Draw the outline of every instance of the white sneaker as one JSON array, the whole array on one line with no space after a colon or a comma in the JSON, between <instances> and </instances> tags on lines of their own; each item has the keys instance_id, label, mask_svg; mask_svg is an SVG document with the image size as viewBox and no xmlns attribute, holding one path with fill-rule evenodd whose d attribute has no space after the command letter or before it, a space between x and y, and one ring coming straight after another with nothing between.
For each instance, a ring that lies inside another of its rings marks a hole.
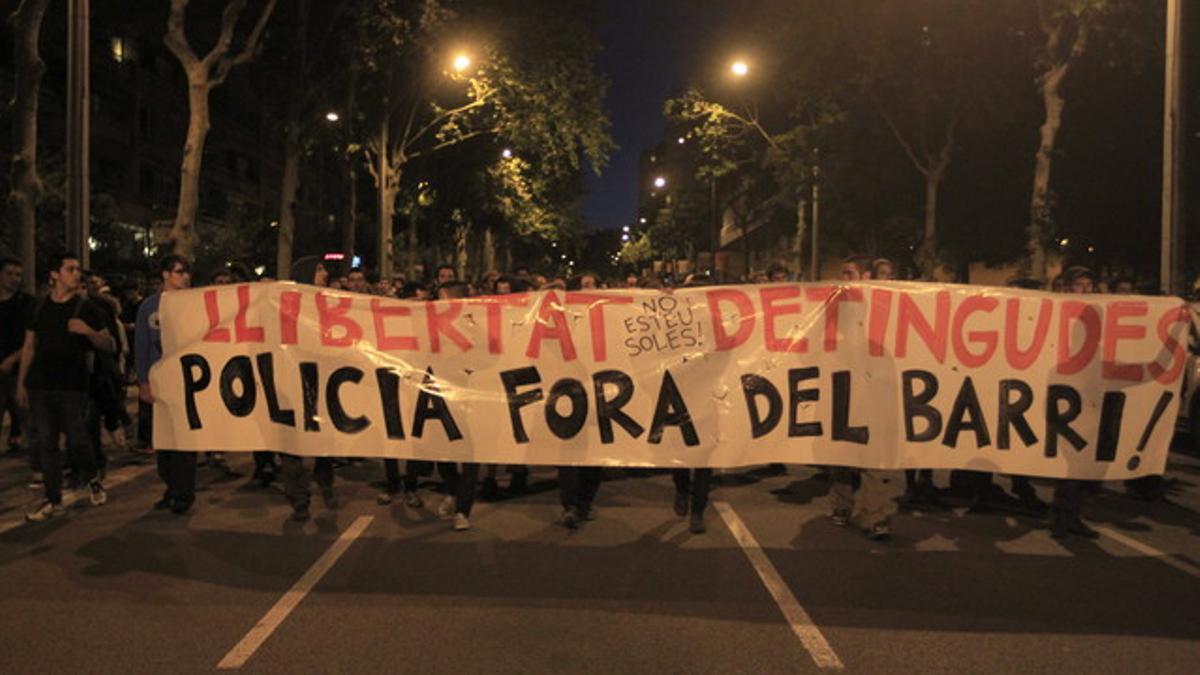
<instances>
[{"instance_id":1,"label":"white sneaker","mask_svg":"<svg viewBox=\"0 0 1200 675\"><path fill-rule=\"evenodd\" d=\"M32 522L39 522L51 519L65 513L65 508L60 504L56 504L46 501L36 510L26 514L26 520Z\"/></svg>"},{"instance_id":2,"label":"white sneaker","mask_svg":"<svg viewBox=\"0 0 1200 675\"><path fill-rule=\"evenodd\" d=\"M94 480L89 483L90 494L88 499L93 506L99 506L105 504L107 500L107 495L105 490L99 480Z\"/></svg>"},{"instance_id":3,"label":"white sneaker","mask_svg":"<svg viewBox=\"0 0 1200 675\"><path fill-rule=\"evenodd\" d=\"M447 495L442 499L437 508L437 515L443 519L449 519L455 514L455 500L453 496Z\"/></svg>"},{"instance_id":4,"label":"white sneaker","mask_svg":"<svg viewBox=\"0 0 1200 675\"><path fill-rule=\"evenodd\" d=\"M465 514L461 513L455 513L453 517L453 529L456 531L464 531L470 529L471 526L468 518Z\"/></svg>"}]
</instances>

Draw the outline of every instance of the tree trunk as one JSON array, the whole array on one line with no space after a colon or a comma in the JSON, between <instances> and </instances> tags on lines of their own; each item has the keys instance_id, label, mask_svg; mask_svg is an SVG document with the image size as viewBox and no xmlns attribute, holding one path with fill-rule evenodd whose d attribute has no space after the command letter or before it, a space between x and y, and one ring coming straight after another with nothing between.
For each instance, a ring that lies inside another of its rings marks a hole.
<instances>
[{"instance_id":1,"label":"tree trunk","mask_svg":"<svg viewBox=\"0 0 1200 675\"><path fill-rule=\"evenodd\" d=\"M802 273L805 267L804 250L804 241L807 230L807 200L802 197L797 199L796 208L796 223L795 240L793 244L793 252L795 263L796 279L806 278Z\"/></svg>"},{"instance_id":2,"label":"tree trunk","mask_svg":"<svg viewBox=\"0 0 1200 675\"><path fill-rule=\"evenodd\" d=\"M492 230L489 226L485 231L484 235L483 250L483 272L496 271L496 254L495 239Z\"/></svg>"},{"instance_id":3,"label":"tree trunk","mask_svg":"<svg viewBox=\"0 0 1200 675\"><path fill-rule=\"evenodd\" d=\"M10 176L10 192L7 199L11 223L16 223L16 250L25 270L23 283L26 291L32 293L36 286L36 203L41 190L41 183L37 170L37 142L38 108L41 79L46 69L39 52L40 27L49 0L23 0L10 18L14 28L15 89L11 104L13 112L13 140Z\"/></svg>"},{"instance_id":4,"label":"tree trunk","mask_svg":"<svg viewBox=\"0 0 1200 675\"><path fill-rule=\"evenodd\" d=\"M299 172L302 150L300 135L300 125L293 120L285 125L284 140L284 160L280 192L280 201L278 223L276 278L283 280L290 280L295 228L295 204L300 182ZM298 280L306 283L312 280Z\"/></svg>"},{"instance_id":5,"label":"tree trunk","mask_svg":"<svg viewBox=\"0 0 1200 675\"><path fill-rule=\"evenodd\" d=\"M917 261L925 280L933 280L939 262L936 221L938 193L944 174L944 168L923 172L925 179L925 203L923 235L922 243L917 255Z\"/></svg>"},{"instance_id":6,"label":"tree trunk","mask_svg":"<svg viewBox=\"0 0 1200 675\"><path fill-rule=\"evenodd\" d=\"M209 98L212 86L208 81L208 73L198 67L187 72L189 83L189 122L181 166L179 199L175 221L170 234L174 252L191 260L197 240L195 225L199 204L199 181L204 148L210 127Z\"/></svg>"},{"instance_id":7,"label":"tree trunk","mask_svg":"<svg viewBox=\"0 0 1200 675\"><path fill-rule=\"evenodd\" d=\"M353 256L356 243L357 209L357 171L352 161L347 168L348 174L349 192L347 202L347 211L341 225L341 250L350 260Z\"/></svg>"},{"instance_id":8,"label":"tree trunk","mask_svg":"<svg viewBox=\"0 0 1200 675\"><path fill-rule=\"evenodd\" d=\"M454 263L456 271L456 275L458 279L467 279L466 274L468 262L468 253L467 249L470 226L470 221L460 216L457 220L454 233Z\"/></svg>"},{"instance_id":9,"label":"tree trunk","mask_svg":"<svg viewBox=\"0 0 1200 675\"><path fill-rule=\"evenodd\" d=\"M1041 85L1045 117L1040 129L1040 142L1035 157L1035 169L1030 210L1030 220L1027 230L1027 249L1029 272L1034 279L1044 280L1046 272L1045 240L1052 224L1052 215L1050 197L1050 181L1053 155L1057 134L1061 126L1064 100L1058 91L1067 68L1063 65L1050 70L1043 79Z\"/></svg>"}]
</instances>

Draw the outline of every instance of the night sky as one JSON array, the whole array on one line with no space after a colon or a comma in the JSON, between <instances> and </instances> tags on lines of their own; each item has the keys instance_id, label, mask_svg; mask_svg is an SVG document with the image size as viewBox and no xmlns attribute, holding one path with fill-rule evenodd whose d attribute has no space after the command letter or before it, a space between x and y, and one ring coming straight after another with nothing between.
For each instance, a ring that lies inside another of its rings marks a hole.
<instances>
[{"instance_id":1,"label":"night sky","mask_svg":"<svg viewBox=\"0 0 1200 675\"><path fill-rule=\"evenodd\" d=\"M607 101L613 139L618 146L599 179L589 172L584 212L587 221L599 228L613 228L632 223L636 213L638 160L640 153L662 140L665 124L661 109L665 99L682 91L691 77L705 68L705 64L724 57L714 51L723 51L728 38L721 30L728 13L736 8L736 3L716 0L602 0L599 33L604 49L599 58L599 68L611 81Z\"/></svg>"}]
</instances>

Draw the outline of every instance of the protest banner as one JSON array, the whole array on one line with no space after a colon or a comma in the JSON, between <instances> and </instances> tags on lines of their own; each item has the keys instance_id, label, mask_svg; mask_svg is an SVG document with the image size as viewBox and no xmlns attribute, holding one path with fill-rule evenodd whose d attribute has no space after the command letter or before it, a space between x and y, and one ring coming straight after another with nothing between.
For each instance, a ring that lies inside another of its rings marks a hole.
<instances>
[{"instance_id":1,"label":"protest banner","mask_svg":"<svg viewBox=\"0 0 1200 675\"><path fill-rule=\"evenodd\" d=\"M309 456L368 456L516 464L688 467L733 467L775 462L854 466L877 469L952 468L1052 477L1119 479L1163 472L1177 409L1191 315L1180 298L1053 294L1015 289L900 282L782 284L689 288L674 290L555 291L430 302L374 297L280 281L170 292L161 301L164 356L153 369L155 447L188 450L273 450Z\"/></svg>"}]
</instances>

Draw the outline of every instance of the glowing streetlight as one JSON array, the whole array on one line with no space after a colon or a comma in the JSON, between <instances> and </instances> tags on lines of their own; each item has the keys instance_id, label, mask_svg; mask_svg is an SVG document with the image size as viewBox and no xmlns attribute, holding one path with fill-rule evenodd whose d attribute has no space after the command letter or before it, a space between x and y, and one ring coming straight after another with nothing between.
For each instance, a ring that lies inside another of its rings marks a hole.
<instances>
[{"instance_id":1,"label":"glowing streetlight","mask_svg":"<svg viewBox=\"0 0 1200 675\"><path fill-rule=\"evenodd\" d=\"M746 76L749 70L748 65L743 61L739 60L733 62L730 67L730 70L733 75L740 78Z\"/></svg>"},{"instance_id":2,"label":"glowing streetlight","mask_svg":"<svg viewBox=\"0 0 1200 675\"><path fill-rule=\"evenodd\" d=\"M460 53L454 57L452 65L455 71L461 73L471 66L472 60L466 53Z\"/></svg>"},{"instance_id":3,"label":"glowing streetlight","mask_svg":"<svg viewBox=\"0 0 1200 675\"><path fill-rule=\"evenodd\" d=\"M508 159L512 158L513 154L511 149L506 148L502 150L501 154L504 159Z\"/></svg>"},{"instance_id":4,"label":"glowing streetlight","mask_svg":"<svg viewBox=\"0 0 1200 675\"><path fill-rule=\"evenodd\" d=\"M647 221L647 219L645 217L642 217L638 219L641 224L645 224Z\"/></svg>"},{"instance_id":5,"label":"glowing streetlight","mask_svg":"<svg viewBox=\"0 0 1200 675\"><path fill-rule=\"evenodd\" d=\"M677 140L678 144L685 144L685 137L680 136Z\"/></svg>"},{"instance_id":6,"label":"glowing streetlight","mask_svg":"<svg viewBox=\"0 0 1200 675\"><path fill-rule=\"evenodd\" d=\"M626 225L622 227L622 231L626 233L630 232L631 229L629 225Z\"/></svg>"},{"instance_id":7,"label":"glowing streetlight","mask_svg":"<svg viewBox=\"0 0 1200 675\"><path fill-rule=\"evenodd\" d=\"M659 176L654 179L653 183L656 188L661 188L665 187L666 183L666 179L662 176Z\"/></svg>"},{"instance_id":8,"label":"glowing streetlight","mask_svg":"<svg viewBox=\"0 0 1200 675\"><path fill-rule=\"evenodd\" d=\"M339 114L335 111L330 111L325 114L325 119L329 122L333 123L338 122L340 118Z\"/></svg>"},{"instance_id":9,"label":"glowing streetlight","mask_svg":"<svg viewBox=\"0 0 1200 675\"><path fill-rule=\"evenodd\" d=\"M630 235L627 233L622 235L621 239L626 242L630 240Z\"/></svg>"}]
</instances>

